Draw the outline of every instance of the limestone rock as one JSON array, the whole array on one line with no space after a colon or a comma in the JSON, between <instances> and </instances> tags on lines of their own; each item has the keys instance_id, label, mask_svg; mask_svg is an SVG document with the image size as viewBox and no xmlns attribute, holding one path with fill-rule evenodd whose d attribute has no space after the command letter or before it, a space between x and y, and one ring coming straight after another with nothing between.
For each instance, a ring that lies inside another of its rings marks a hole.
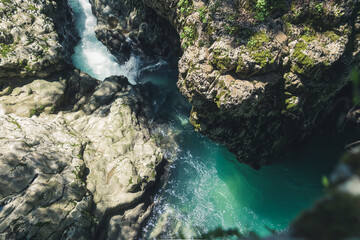
<instances>
[{"instance_id":1,"label":"limestone rock","mask_svg":"<svg viewBox=\"0 0 360 240\"><path fill-rule=\"evenodd\" d=\"M0 115L0 141L1 145L0 163L1 169L0 178L2 183L0 189L0 205L4 207L0 212L0 231L2 239L17 239L22 238L45 239L57 239L61 238L68 239L88 239L94 231L94 218L91 213L92 203L92 198L90 193L86 188L84 169L85 165L83 160L78 156L81 152L81 140L72 134L63 123L64 121L56 118L51 121L47 119L34 119L5 115Z\"/></svg>"},{"instance_id":2,"label":"limestone rock","mask_svg":"<svg viewBox=\"0 0 360 240\"><path fill-rule=\"evenodd\" d=\"M67 62L70 62L69 58L71 53L70 47L76 40L76 32L72 23L71 13L66 1L54 1L42 0L38 1L30 0L24 1L18 0L12 1L0 1L0 51L1 55L0 62L0 78L9 77L18 77L33 76L44 77L49 75L64 68Z\"/></svg>"},{"instance_id":3,"label":"limestone rock","mask_svg":"<svg viewBox=\"0 0 360 240\"><path fill-rule=\"evenodd\" d=\"M163 158L162 152L150 135L144 115L146 107L139 89L130 85L124 76L112 76L101 82L67 64L76 39L71 12L66 1L32 0L23 0L9 1L0 1L0 144L0 239L99 239L114 236L125 239L129 236L136 237L140 230L140 225L147 217L151 208L151 189L155 183ZM131 21L136 25L137 19L134 15ZM121 231L114 233L114 226L117 230L120 225ZM117 24L113 21L112 26Z\"/></svg>"},{"instance_id":4,"label":"limestone rock","mask_svg":"<svg viewBox=\"0 0 360 240\"><path fill-rule=\"evenodd\" d=\"M198 131L215 141L223 144L232 152L236 154L239 161L247 163L257 168L271 161L270 157L284 149L289 144L307 135L324 118L335 96L348 82L350 69L359 63L359 44L357 39L359 23L358 15L359 1L329 1L319 4L315 1L295 2L266 6L266 12L256 9L256 1L193 1L163 0L143 1L127 1L126 5L139 12L145 6L149 7L162 17L168 20L179 34L183 53L179 61L179 79L177 84L181 92L193 105L190 121ZM104 4L116 14L132 19L133 15L129 12L124 12L116 8L118 3L103 0ZM95 9L99 6L96 0Z\"/></svg>"},{"instance_id":5,"label":"limestone rock","mask_svg":"<svg viewBox=\"0 0 360 240\"><path fill-rule=\"evenodd\" d=\"M180 50L178 37L176 32L167 21L157 14L150 8L141 4L139 1L131 1L95 0L91 0L95 14L98 20L98 24L95 30L97 38L105 45L107 46L111 53L115 55L121 63L126 61L134 51L138 55L143 55L147 58L157 56L163 57L167 58L178 54Z\"/></svg>"},{"instance_id":6,"label":"limestone rock","mask_svg":"<svg viewBox=\"0 0 360 240\"><path fill-rule=\"evenodd\" d=\"M123 239L128 239L127 234L135 237L139 233L141 224L147 217L151 208L149 191L155 183L159 168L163 160L163 154L150 134L144 119L139 120L143 110L142 98L138 89L130 85L125 77L113 76L100 83L87 75L76 70L62 77L60 81L49 81L39 79L14 89L10 95L0 96L0 100L3 104L0 110L0 162L1 170L0 204L3 208L0 212L0 234L7 239L29 238L40 239L88 239L95 236L118 236ZM27 113L30 107L37 103L47 107L47 103L57 104L53 112L42 111L28 119ZM121 226L121 231L115 233L110 229ZM85 89L90 91L81 97ZM67 84L75 84L73 89ZM27 89L31 89L29 96Z\"/></svg>"}]
</instances>

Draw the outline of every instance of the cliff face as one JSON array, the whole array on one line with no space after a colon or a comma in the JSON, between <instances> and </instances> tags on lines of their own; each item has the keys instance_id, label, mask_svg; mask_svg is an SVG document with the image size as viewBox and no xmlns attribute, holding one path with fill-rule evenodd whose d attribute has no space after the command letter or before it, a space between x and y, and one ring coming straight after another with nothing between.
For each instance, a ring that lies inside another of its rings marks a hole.
<instances>
[{"instance_id":1,"label":"cliff face","mask_svg":"<svg viewBox=\"0 0 360 240\"><path fill-rule=\"evenodd\" d=\"M334 97L348 82L348 71L359 61L359 3L355 1L292 1L280 0L264 1L264 5L251 1L222 1L159 0L155 1L142 1L141 7L148 6L158 14L169 21L179 34L183 51L179 64L179 73L178 87L193 105L190 118L191 122L197 130L216 142L224 144L229 150L237 155L239 161L247 163L255 167L268 163L268 156L281 150L296 139L300 139L319 123L329 110ZM102 5L115 6L119 4L104 0ZM131 15L119 11L118 15L131 19ZM123 6L131 5L134 1L126 1ZM135 11L141 12L141 8L134 6Z\"/></svg>"},{"instance_id":2,"label":"cliff face","mask_svg":"<svg viewBox=\"0 0 360 240\"><path fill-rule=\"evenodd\" d=\"M222 143L231 151L237 155L238 160L254 166L266 164L269 156L284 148L287 144L306 135L322 118L329 109L333 97L347 82L347 71L358 62L359 50L354 38L359 31L359 26L355 24L358 9L354 1L343 1L322 3L314 1L298 4L294 1L290 3L283 1L283 9L273 9L273 13L263 22L259 20L259 10L246 10L252 7L250 3L217 1L195 2L184 5L184 1L178 1L185 6L178 13L174 24L180 32L184 53L179 62L179 76L178 87L193 105L190 120L197 130L215 141Z\"/></svg>"},{"instance_id":3,"label":"cliff face","mask_svg":"<svg viewBox=\"0 0 360 240\"><path fill-rule=\"evenodd\" d=\"M112 54L116 56L120 62L125 62L134 51L137 55L141 55L145 57L151 57L158 56L166 58L179 54L179 40L176 31L171 26L169 22L164 19L150 8L138 1L133 1L123 0L117 1L91 0L94 12L98 20L98 24L95 30L97 38L109 49Z\"/></svg>"},{"instance_id":4,"label":"cliff face","mask_svg":"<svg viewBox=\"0 0 360 240\"><path fill-rule=\"evenodd\" d=\"M146 119L142 116L146 106L142 98L141 90L130 85L125 77L110 77L101 82L67 64L74 44L77 38L72 22L71 12L65 1L8 1L2 0L0 4L1 17L0 22L0 42L1 46L0 67L0 182L0 239L74 239L135 238L151 209L149 192L156 181L163 159L163 155L155 140L150 135Z\"/></svg>"}]
</instances>

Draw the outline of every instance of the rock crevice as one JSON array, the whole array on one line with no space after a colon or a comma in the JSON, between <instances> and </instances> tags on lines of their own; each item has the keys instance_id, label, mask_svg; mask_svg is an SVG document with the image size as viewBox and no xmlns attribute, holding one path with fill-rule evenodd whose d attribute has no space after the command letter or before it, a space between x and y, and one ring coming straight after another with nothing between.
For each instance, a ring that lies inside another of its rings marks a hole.
<instances>
[{"instance_id":1,"label":"rock crevice","mask_svg":"<svg viewBox=\"0 0 360 240\"><path fill-rule=\"evenodd\" d=\"M114 236L124 239L134 239L140 231L140 227L152 208L151 203L152 188L159 177L159 168L164 160L162 152L150 134L144 115L147 107L143 100L141 90L129 84L124 76L112 76L101 82L74 68L68 63L72 48L77 38L73 23L73 17L66 1L26 1L0 1L0 42L1 46L0 73L0 173L0 239L90 239L97 235L104 239Z\"/></svg>"},{"instance_id":2,"label":"rock crevice","mask_svg":"<svg viewBox=\"0 0 360 240\"><path fill-rule=\"evenodd\" d=\"M289 145L309 134L322 120L326 116L337 93L349 83L349 74L352 68L359 64L359 46L358 42L359 28L359 1L330 1L322 3L315 1L306 1L305 5L298 1L270 1L271 6L264 6L264 10L259 10L253 1L219 1L157 0L155 1L135 1L127 1L127 6L133 6L138 13L145 5L168 21L178 32L183 52L178 64L179 72L178 86L181 92L193 105L190 117L190 121L198 131L215 141L224 144L229 150L237 155L238 160L257 168L262 165L271 163L273 154L279 153ZM95 3L95 9L99 6L109 6L117 17L131 19L131 12L116 11L118 3L103 0Z\"/></svg>"}]
</instances>

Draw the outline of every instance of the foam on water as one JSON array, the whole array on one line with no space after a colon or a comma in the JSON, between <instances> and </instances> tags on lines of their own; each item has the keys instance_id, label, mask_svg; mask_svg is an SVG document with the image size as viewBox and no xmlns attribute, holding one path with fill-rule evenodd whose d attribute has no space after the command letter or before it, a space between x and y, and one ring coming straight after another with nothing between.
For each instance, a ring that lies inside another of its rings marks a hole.
<instances>
[{"instance_id":1,"label":"foam on water","mask_svg":"<svg viewBox=\"0 0 360 240\"><path fill-rule=\"evenodd\" d=\"M138 74L139 59L135 56L131 56L129 60L124 65L120 65L115 58L102 43L98 41L95 35L94 29L96 25L97 21L91 10L91 5L88 0L69 0L69 3L73 10L76 17L76 26L79 32L81 39L80 41L74 50L75 52L72 57L73 64L78 68L95 78L102 80L112 75L123 75L127 77L130 83L135 84Z\"/></svg>"},{"instance_id":2,"label":"foam on water","mask_svg":"<svg viewBox=\"0 0 360 240\"><path fill-rule=\"evenodd\" d=\"M160 189L155 198L155 205L153 214L143 232L144 239L159 236L163 238L171 238L183 236L188 237L193 237L220 226L224 229L235 228L244 233L254 231L263 236L269 234L268 228L280 231L286 229L289 223L300 211L309 206L322 193L321 176L328 174L342 151L342 139L315 139L309 146L302 148L301 153L294 153L289 155L287 161L262 168L259 172L237 162L234 156L223 147L212 142L195 131L187 119L191 107L177 89L175 84L178 74L175 68L169 69L165 62L159 61L141 68L140 65L146 65L133 56L125 64L120 66L116 60L100 42L95 38L94 29L97 20L92 14L88 0L68 0L76 16L76 24L82 39L75 49L75 53L72 57L75 66L101 80L112 75L126 75L131 83L139 81L143 83L151 82L158 87L150 88L152 99L148 99L155 110L154 119L159 119L177 134L178 148L178 155L174 157L170 172L170 177L164 188ZM168 134L162 129L158 129L159 133ZM325 158L328 165L324 165Z\"/></svg>"},{"instance_id":3,"label":"foam on water","mask_svg":"<svg viewBox=\"0 0 360 240\"><path fill-rule=\"evenodd\" d=\"M262 237L271 234L270 228L277 231L286 230L290 222L304 209L309 207L322 193L321 179L323 175L328 175L339 157L342 153L344 144L348 138L346 134L333 136L314 136L312 140L297 151L288 154L286 161L276 163L270 166L264 166L259 172L245 165L238 163L233 155L220 145L214 143L196 132L187 120L190 108L179 93L174 83L177 78L177 71L162 69L145 77L141 82L152 82L158 86L153 95L155 99L151 101L158 110L156 118L165 118L174 131L179 133L176 137L179 144L178 155L174 157L169 179L164 188L160 189L155 199L155 205L153 214L143 232L143 240L155 237L166 239L185 237L192 238L198 236L203 232L211 231L218 227L225 229L236 228L242 233L253 231Z\"/></svg>"}]
</instances>

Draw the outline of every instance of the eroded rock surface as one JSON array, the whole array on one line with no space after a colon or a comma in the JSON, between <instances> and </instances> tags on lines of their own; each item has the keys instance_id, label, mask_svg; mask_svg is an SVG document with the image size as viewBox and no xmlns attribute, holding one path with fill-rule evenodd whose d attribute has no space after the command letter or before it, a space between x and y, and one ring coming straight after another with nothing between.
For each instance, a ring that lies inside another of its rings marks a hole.
<instances>
[{"instance_id":1,"label":"eroded rock surface","mask_svg":"<svg viewBox=\"0 0 360 240\"><path fill-rule=\"evenodd\" d=\"M82 141L68 129L61 118L47 119L32 119L6 115L1 115L0 120L0 141L1 145L0 162L1 170L0 205L4 207L0 212L0 227L1 239L61 239L89 239L94 230L94 218L91 213L93 202L91 194L86 187L84 170L86 165L81 157Z\"/></svg>"},{"instance_id":2,"label":"eroded rock surface","mask_svg":"<svg viewBox=\"0 0 360 240\"><path fill-rule=\"evenodd\" d=\"M154 1L140 1L128 1L123 5L139 12L147 5L159 15L170 22L179 34L183 51L179 64L179 77L178 86L181 92L186 96L193 106L190 118L191 122L197 130L217 142L224 144L229 150L237 155L239 161L247 163L255 167L269 163L271 155L280 151L288 145L308 134L326 115L336 94L348 83L349 70L359 62L359 1L292 1L272 0L266 1L262 10L256 6L256 1L225 1L158 0ZM118 10L118 2L104 0L95 2L95 10L100 2L104 6L108 6L117 21L122 18L131 19L132 13Z\"/></svg>"},{"instance_id":3,"label":"eroded rock surface","mask_svg":"<svg viewBox=\"0 0 360 240\"><path fill-rule=\"evenodd\" d=\"M0 51L1 55L0 62L0 78L33 76L44 77L49 75L64 68L69 59L72 50L72 46L76 40L76 31L72 23L72 19L70 10L66 1L32 0L23 1L19 0L9 1L5 0L0 2Z\"/></svg>"},{"instance_id":4,"label":"eroded rock surface","mask_svg":"<svg viewBox=\"0 0 360 240\"><path fill-rule=\"evenodd\" d=\"M149 211L149 199L145 192L156 182L157 168L163 159L163 154L150 135L145 122L139 120L141 97L136 89L131 86L124 77L112 77L99 84L84 73L74 71L71 80L85 78L96 83L90 95L79 100L72 105L73 109L82 108L77 111L62 111L52 114L45 111L26 117L32 111L33 103L27 94L8 95L0 97L2 103L16 99L10 107L6 105L1 107L0 127L1 131L0 140L2 144L0 155L1 172L0 205L4 207L0 213L0 233L7 239L19 238L54 239L62 238L73 239L77 236L86 239L97 234L105 237L110 220L125 229L117 235L126 234L137 236L141 223L145 220L144 213ZM64 79L63 83L38 80L21 87L15 88L12 92L21 92L21 89L28 89L40 84L48 96L72 96L76 100L76 94L67 92L69 80ZM120 221L130 211L136 220ZM143 210L130 210L137 205ZM99 230L97 226L104 228Z\"/></svg>"},{"instance_id":5,"label":"eroded rock surface","mask_svg":"<svg viewBox=\"0 0 360 240\"><path fill-rule=\"evenodd\" d=\"M166 58L179 54L180 49L178 36L174 28L161 16L157 14L150 8L138 1L125 1L91 0L95 14L98 20L97 26L95 30L97 38L122 62L129 59L130 55L135 51L137 55L141 55L152 58L158 56Z\"/></svg>"},{"instance_id":6,"label":"eroded rock surface","mask_svg":"<svg viewBox=\"0 0 360 240\"><path fill-rule=\"evenodd\" d=\"M163 154L150 135L144 114L146 107L139 89L130 85L124 76L112 76L101 82L67 64L73 45L77 38L72 23L72 16L66 1L31 0L27 1L9 1L5 0L0 2L0 47L1 52L0 67L0 239L104 239L114 237L125 239L134 239L138 235L141 225L151 211L151 187L153 187L163 160Z\"/></svg>"}]
</instances>

